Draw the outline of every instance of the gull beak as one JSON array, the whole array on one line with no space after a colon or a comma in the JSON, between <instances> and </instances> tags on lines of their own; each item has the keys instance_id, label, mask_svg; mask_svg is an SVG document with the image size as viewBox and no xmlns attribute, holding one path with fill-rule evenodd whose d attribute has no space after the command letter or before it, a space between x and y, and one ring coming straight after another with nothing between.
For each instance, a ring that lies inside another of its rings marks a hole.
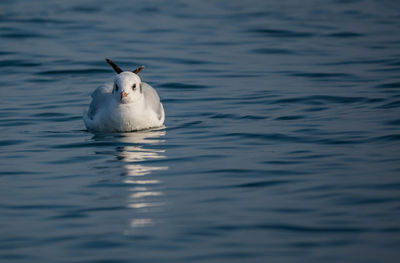
<instances>
[{"instance_id":1,"label":"gull beak","mask_svg":"<svg viewBox=\"0 0 400 263\"><path fill-rule=\"evenodd\" d=\"M127 97L127 93L124 91L122 91L121 94L121 99L125 97Z\"/></svg>"}]
</instances>

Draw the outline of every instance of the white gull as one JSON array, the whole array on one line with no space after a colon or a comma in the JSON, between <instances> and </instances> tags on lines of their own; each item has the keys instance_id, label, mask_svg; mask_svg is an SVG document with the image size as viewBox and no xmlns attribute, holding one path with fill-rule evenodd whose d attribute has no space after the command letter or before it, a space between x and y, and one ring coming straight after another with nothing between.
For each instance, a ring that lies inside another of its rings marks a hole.
<instances>
[{"instance_id":1,"label":"white gull","mask_svg":"<svg viewBox=\"0 0 400 263\"><path fill-rule=\"evenodd\" d=\"M84 112L83 116L84 122L88 130L92 132L127 132L159 127L163 125L165 118L164 108L157 93L149 84L142 82L138 74L144 67L142 66L132 71L123 71L114 63L110 60L106 59L116 72L114 83L105 84L97 88L92 94L92 101L88 110Z\"/></svg>"}]
</instances>

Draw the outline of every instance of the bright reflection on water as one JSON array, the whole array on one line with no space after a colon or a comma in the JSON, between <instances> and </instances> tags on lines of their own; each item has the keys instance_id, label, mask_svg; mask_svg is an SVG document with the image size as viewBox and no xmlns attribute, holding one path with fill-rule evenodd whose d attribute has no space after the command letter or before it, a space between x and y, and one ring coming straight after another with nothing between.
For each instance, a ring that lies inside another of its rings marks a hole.
<instances>
[{"instance_id":1,"label":"bright reflection on water","mask_svg":"<svg viewBox=\"0 0 400 263\"><path fill-rule=\"evenodd\" d=\"M162 184L161 180L151 178L151 172L167 170L168 166L158 166L146 164L147 161L158 160L166 158L165 154L165 149L158 149L151 148L151 146L158 145L165 141L162 139L166 133L164 130L151 130L132 133L118 134L116 140L124 146L117 146L115 153L122 167L126 170L123 182L131 186L128 190L130 194L127 197L127 207L141 211L135 211L134 215L140 215L141 217L130 219L130 228L148 227L156 222L151 218L146 218L146 213L152 207L162 207L164 203L157 198L163 195L158 186ZM103 136L96 135L94 139L100 142ZM125 234L130 234L130 231L125 231Z\"/></svg>"}]
</instances>

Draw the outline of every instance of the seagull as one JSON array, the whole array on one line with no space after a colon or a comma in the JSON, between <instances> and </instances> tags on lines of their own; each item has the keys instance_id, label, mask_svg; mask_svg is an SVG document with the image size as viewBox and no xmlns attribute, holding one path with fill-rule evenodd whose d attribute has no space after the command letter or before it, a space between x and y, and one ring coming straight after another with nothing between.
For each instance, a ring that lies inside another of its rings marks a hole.
<instances>
[{"instance_id":1,"label":"seagull","mask_svg":"<svg viewBox=\"0 0 400 263\"><path fill-rule=\"evenodd\" d=\"M83 112L83 118L86 128L92 132L128 132L160 127L164 124L165 114L163 106L155 89L145 82L142 82L138 74L145 66L141 66L132 71L124 71L108 58L105 58L106 62L112 67L117 74L114 79L114 83L104 84L96 89L91 95L92 100L88 110Z\"/></svg>"}]
</instances>

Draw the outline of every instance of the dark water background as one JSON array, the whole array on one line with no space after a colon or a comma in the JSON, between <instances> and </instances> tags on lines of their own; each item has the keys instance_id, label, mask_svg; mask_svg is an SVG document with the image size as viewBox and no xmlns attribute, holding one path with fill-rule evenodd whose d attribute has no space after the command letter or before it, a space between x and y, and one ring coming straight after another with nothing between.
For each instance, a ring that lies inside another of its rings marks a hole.
<instances>
[{"instance_id":1,"label":"dark water background","mask_svg":"<svg viewBox=\"0 0 400 263\"><path fill-rule=\"evenodd\" d=\"M397 262L400 255L400 7L399 1L285 1L0 1L0 262L338 262ZM98 85L112 80L114 74L103 58L110 57L124 69L133 69L142 64L147 67L140 76L158 90L166 111L166 129L125 134L92 134L85 131L81 115L90 102L90 94Z\"/></svg>"}]
</instances>

